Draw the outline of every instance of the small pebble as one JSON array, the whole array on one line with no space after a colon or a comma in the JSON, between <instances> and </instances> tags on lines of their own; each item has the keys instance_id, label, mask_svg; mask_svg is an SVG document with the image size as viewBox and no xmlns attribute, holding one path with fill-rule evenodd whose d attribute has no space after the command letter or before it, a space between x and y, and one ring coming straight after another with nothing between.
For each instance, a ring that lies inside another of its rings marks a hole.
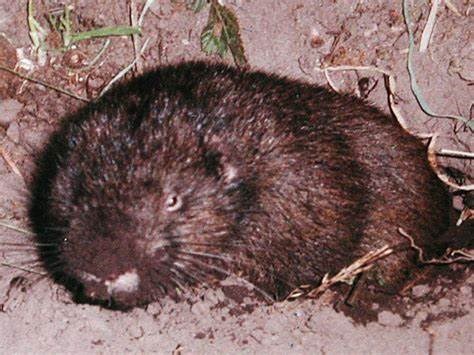
<instances>
[{"instance_id":1,"label":"small pebble","mask_svg":"<svg viewBox=\"0 0 474 355\"><path fill-rule=\"evenodd\" d=\"M460 289L460 291L463 295L468 296L472 296L472 288L468 286L462 286Z\"/></svg>"},{"instance_id":2,"label":"small pebble","mask_svg":"<svg viewBox=\"0 0 474 355\"><path fill-rule=\"evenodd\" d=\"M3 126L7 127L12 121L14 121L17 115L24 105L21 103L13 99L8 99L4 100L0 100L0 125Z\"/></svg>"},{"instance_id":3,"label":"small pebble","mask_svg":"<svg viewBox=\"0 0 474 355\"><path fill-rule=\"evenodd\" d=\"M378 322L383 325L388 326L396 327L401 325L403 321L401 317L388 311L383 311L378 314Z\"/></svg>"},{"instance_id":4,"label":"small pebble","mask_svg":"<svg viewBox=\"0 0 474 355\"><path fill-rule=\"evenodd\" d=\"M20 130L19 126L17 122L12 122L9 126L6 133L7 133L7 135L14 143L18 144L20 141Z\"/></svg>"},{"instance_id":5,"label":"small pebble","mask_svg":"<svg viewBox=\"0 0 474 355\"><path fill-rule=\"evenodd\" d=\"M425 296L429 291L429 287L426 285L417 285L412 288L412 293L414 297L419 298Z\"/></svg>"},{"instance_id":6,"label":"small pebble","mask_svg":"<svg viewBox=\"0 0 474 355\"><path fill-rule=\"evenodd\" d=\"M451 305L451 301L450 300L446 298L443 298L439 300L438 305L442 307L447 307Z\"/></svg>"},{"instance_id":7,"label":"small pebble","mask_svg":"<svg viewBox=\"0 0 474 355\"><path fill-rule=\"evenodd\" d=\"M209 304L205 302L199 302L192 305L191 310L191 312L195 315L199 316L200 315L205 315L209 314L210 310Z\"/></svg>"}]
</instances>

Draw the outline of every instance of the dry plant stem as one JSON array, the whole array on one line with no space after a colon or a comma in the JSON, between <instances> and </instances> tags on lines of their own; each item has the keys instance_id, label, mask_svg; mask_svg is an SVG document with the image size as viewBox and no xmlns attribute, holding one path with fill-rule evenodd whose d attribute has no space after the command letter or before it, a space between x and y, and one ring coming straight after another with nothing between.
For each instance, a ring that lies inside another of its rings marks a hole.
<instances>
[{"instance_id":1,"label":"dry plant stem","mask_svg":"<svg viewBox=\"0 0 474 355\"><path fill-rule=\"evenodd\" d=\"M363 70L374 71L382 74L385 76L388 88L388 97L391 110L399 123L406 132L421 139L431 139L428 148L428 160L432 168L438 176L445 184L454 188L454 189L468 191L474 190L474 184L463 186L457 184L450 181L448 176L446 175L440 170L436 159L436 155L447 155L459 158L473 158L474 154L469 152L460 152L446 149L442 149L437 153L434 148L437 136L437 134L416 133L409 130L406 121L394 101L395 87L396 83L393 75L390 71L371 66L340 66L336 67L314 68L317 70L323 72L328 82L332 89L338 92L336 87L329 76L329 72L333 71L356 70Z\"/></svg>"},{"instance_id":2,"label":"dry plant stem","mask_svg":"<svg viewBox=\"0 0 474 355\"><path fill-rule=\"evenodd\" d=\"M153 4L154 0L147 0L143 7L139 17L137 19L137 8L135 0L130 0L130 19L132 27L137 27L141 29L143 25L144 17L148 10L151 5ZM132 34L132 40L135 57L135 70L138 74L143 72L143 62L141 57L143 53L143 50L139 52L138 48L142 47L141 42L141 37L136 34Z\"/></svg>"},{"instance_id":3,"label":"dry plant stem","mask_svg":"<svg viewBox=\"0 0 474 355\"><path fill-rule=\"evenodd\" d=\"M436 132L432 137L430 142L428 146L428 160L430 165L442 182L443 181L446 185L458 190L469 191L474 190L474 184L468 185L459 185L450 181L448 176L441 171L437 163L435 146L438 135Z\"/></svg>"},{"instance_id":4,"label":"dry plant stem","mask_svg":"<svg viewBox=\"0 0 474 355\"><path fill-rule=\"evenodd\" d=\"M27 230L20 227L15 226L9 223L8 221L0 220L0 226L19 232L28 236L34 236L35 234Z\"/></svg>"},{"instance_id":5,"label":"dry plant stem","mask_svg":"<svg viewBox=\"0 0 474 355\"><path fill-rule=\"evenodd\" d=\"M452 11L458 16L462 17L462 15L458 10L454 4L453 4L451 0L444 0L444 2L447 8Z\"/></svg>"},{"instance_id":6,"label":"dry plant stem","mask_svg":"<svg viewBox=\"0 0 474 355\"><path fill-rule=\"evenodd\" d=\"M418 254L418 258L421 263L426 264L437 264L441 265L446 264L450 264L458 262L474 262L474 253L461 249L451 251L447 251L445 255L438 259L434 258L429 260L425 259L423 250L415 244L414 239L406 232L400 227L398 230L400 234L409 240L411 248L413 248Z\"/></svg>"},{"instance_id":7,"label":"dry plant stem","mask_svg":"<svg viewBox=\"0 0 474 355\"><path fill-rule=\"evenodd\" d=\"M309 285L304 285L290 293L286 300L299 298L301 296L305 295L309 298L317 298L326 291L334 284L343 282L347 283L352 281L356 276L370 269L379 260L386 257L394 252L393 248L387 245L386 245L379 249L368 253L355 261L350 265L342 269L334 276L330 278L328 274L325 275L320 285L316 288L308 292L305 290L309 289Z\"/></svg>"},{"instance_id":8,"label":"dry plant stem","mask_svg":"<svg viewBox=\"0 0 474 355\"><path fill-rule=\"evenodd\" d=\"M0 70L6 71L23 79L43 86L49 89L56 91L60 93L71 97L85 102L89 102L90 101L86 98L82 97L64 89L54 86L38 79L33 78L26 75L24 75L16 71L15 70L2 65L0 65Z\"/></svg>"},{"instance_id":9,"label":"dry plant stem","mask_svg":"<svg viewBox=\"0 0 474 355\"><path fill-rule=\"evenodd\" d=\"M441 0L432 0L432 4L428 18L421 37L420 43L420 47L419 51L422 53L426 51L428 47L431 36L433 31L437 13L439 7L440 1Z\"/></svg>"},{"instance_id":10,"label":"dry plant stem","mask_svg":"<svg viewBox=\"0 0 474 355\"><path fill-rule=\"evenodd\" d=\"M329 72L336 71L373 71L381 74L384 76L387 88L388 96L389 103L391 111L394 115L399 123L405 131L412 135L421 139L426 139L431 137L431 134L414 132L409 130L407 123L400 110L397 106L395 102L396 82L393 73L387 70L373 66L356 66L342 65L344 66L330 67L332 66L324 67L316 67L315 69L323 72L329 85L334 91L339 92L337 87L329 76Z\"/></svg>"},{"instance_id":11,"label":"dry plant stem","mask_svg":"<svg viewBox=\"0 0 474 355\"><path fill-rule=\"evenodd\" d=\"M464 208L461 213L456 223L456 226L460 226L465 220L472 218L474 219L474 209Z\"/></svg>"},{"instance_id":12,"label":"dry plant stem","mask_svg":"<svg viewBox=\"0 0 474 355\"><path fill-rule=\"evenodd\" d=\"M409 0L402 0L403 14L405 24L408 36L407 66L407 68L410 80L410 88L421 110L429 116L433 117L450 119L454 119L462 122L469 127L474 126L474 122L470 121L464 117L458 115L446 114L440 114L433 111L425 99L421 88L418 84L416 74L415 67L413 63L413 54L415 45L414 32L412 29L413 24L411 18Z\"/></svg>"},{"instance_id":13,"label":"dry plant stem","mask_svg":"<svg viewBox=\"0 0 474 355\"><path fill-rule=\"evenodd\" d=\"M440 149L437 153L437 155L443 156L447 156L459 158L474 159L474 153L470 152L459 151L447 149Z\"/></svg>"},{"instance_id":14,"label":"dry plant stem","mask_svg":"<svg viewBox=\"0 0 474 355\"><path fill-rule=\"evenodd\" d=\"M328 274L325 275L320 286L313 290L309 292L307 296L311 298L317 297L323 293L333 285L337 283L344 282L350 282L355 276L372 268L375 263L379 260L386 257L394 252L394 251L390 246L386 245L381 248L377 250L368 253L362 257L358 259L353 263L347 267L342 269L339 273L334 276L329 278Z\"/></svg>"},{"instance_id":15,"label":"dry plant stem","mask_svg":"<svg viewBox=\"0 0 474 355\"><path fill-rule=\"evenodd\" d=\"M328 83L328 84L331 88L331 89L337 93L340 93L339 89L338 89L336 84L334 82L330 76L328 71L327 70L323 70L324 75Z\"/></svg>"},{"instance_id":16,"label":"dry plant stem","mask_svg":"<svg viewBox=\"0 0 474 355\"><path fill-rule=\"evenodd\" d=\"M111 40L110 39L106 39L103 46L102 47L96 55L89 63L89 64L80 70L82 72L88 71L92 68L93 68L100 58L105 52L109 46L111 42ZM100 67L103 63L103 60L98 66Z\"/></svg>"},{"instance_id":17,"label":"dry plant stem","mask_svg":"<svg viewBox=\"0 0 474 355\"><path fill-rule=\"evenodd\" d=\"M104 88L101 92L98 97L100 97L112 87L114 83L121 79L123 77L132 69L136 62L136 57L132 62L116 74L109 82ZM140 51L139 55L141 56L144 52L147 46L150 39L151 38L147 38L144 43Z\"/></svg>"},{"instance_id":18,"label":"dry plant stem","mask_svg":"<svg viewBox=\"0 0 474 355\"><path fill-rule=\"evenodd\" d=\"M47 276L47 274L42 272L37 271L27 268L4 262L0 262L0 266L3 266L20 270L26 272L35 274L43 276Z\"/></svg>"},{"instance_id":19,"label":"dry plant stem","mask_svg":"<svg viewBox=\"0 0 474 355\"><path fill-rule=\"evenodd\" d=\"M139 54L139 50L138 49L141 45L139 36L136 34L131 35L132 40L133 48L135 56L135 63L134 68L137 73L141 73L143 70L143 66L141 58ZM136 27L137 25L137 19L138 15L137 12L137 8L135 0L130 0L130 23L132 27Z\"/></svg>"},{"instance_id":20,"label":"dry plant stem","mask_svg":"<svg viewBox=\"0 0 474 355\"><path fill-rule=\"evenodd\" d=\"M0 154L6 162L12 171L17 175L24 181L23 175L21 173L17 166L13 160L10 156L10 155L4 148L0 146Z\"/></svg>"}]
</instances>

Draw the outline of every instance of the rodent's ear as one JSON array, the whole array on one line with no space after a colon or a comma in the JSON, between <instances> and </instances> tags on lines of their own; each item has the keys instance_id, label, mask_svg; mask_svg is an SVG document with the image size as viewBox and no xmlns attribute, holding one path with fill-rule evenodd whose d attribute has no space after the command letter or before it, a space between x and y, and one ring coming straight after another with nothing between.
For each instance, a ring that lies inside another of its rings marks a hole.
<instances>
[{"instance_id":1,"label":"rodent's ear","mask_svg":"<svg viewBox=\"0 0 474 355\"><path fill-rule=\"evenodd\" d=\"M205 143L205 152L204 156L206 168L211 175L213 175L222 180L229 185L233 185L238 184L240 180L239 165L234 153L228 144L222 144L223 143L218 137L214 137Z\"/></svg>"},{"instance_id":2,"label":"rodent's ear","mask_svg":"<svg viewBox=\"0 0 474 355\"><path fill-rule=\"evenodd\" d=\"M239 174L237 166L231 163L230 159L226 156L218 151L212 150L207 150L204 156L206 169L210 175L214 176L219 179L222 179L225 183L229 185L233 185L238 184L239 180Z\"/></svg>"}]
</instances>

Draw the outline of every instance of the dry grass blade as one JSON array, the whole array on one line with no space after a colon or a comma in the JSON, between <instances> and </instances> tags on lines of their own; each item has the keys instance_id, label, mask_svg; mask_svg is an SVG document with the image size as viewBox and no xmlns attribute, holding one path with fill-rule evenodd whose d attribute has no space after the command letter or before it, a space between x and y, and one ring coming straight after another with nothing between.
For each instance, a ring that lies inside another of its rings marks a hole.
<instances>
[{"instance_id":1,"label":"dry grass blade","mask_svg":"<svg viewBox=\"0 0 474 355\"><path fill-rule=\"evenodd\" d=\"M440 114L433 111L428 103L425 99L421 88L418 84L413 58L414 54L415 40L414 32L412 28L413 24L411 17L410 6L408 0L403 0L402 3L404 21L407 30L409 46L408 45L407 60L407 67L410 80L410 86L411 90L414 95L417 102L424 113L432 117L444 118L457 120L461 122L469 128L474 128L474 121L469 120L462 116L449 114Z\"/></svg>"},{"instance_id":2,"label":"dry grass blade","mask_svg":"<svg viewBox=\"0 0 474 355\"><path fill-rule=\"evenodd\" d=\"M437 264L439 265L450 264L458 262L474 262L474 251L470 251L462 249L458 249L454 250L447 249L446 253L442 257L438 258L429 259L425 259L423 250L415 244L414 239L406 232L401 228L398 229L400 234L409 240L411 246L418 254L418 258L421 263L426 264Z\"/></svg>"},{"instance_id":3,"label":"dry grass blade","mask_svg":"<svg viewBox=\"0 0 474 355\"><path fill-rule=\"evenodd\" d=\"M449 177L444 173L441 170L438 165L437 159L436 157L437 153L435 147L436 141L439 134L434 134L432 137L430 142L428 146L427 153L428 162L439 178L442 181L447 185L457 190L470 191L474 190L474 184L466 185L459 185L455 183L450 181Z\"/></svg>"},{"instance_id":4,"label":"dry grass blade","mask_svg":"<svg viewBox=\"0 0 474 355\"><path fill-rule=\"evenodd\" d=\"M421 52L425 52L427 50L429 43L434 27L438 10L440 4L440 0L433 0L429 15L421 37L420 43L420 47L419 51Z\"/></svg>"},{"instance_id":5,"label":"dry grass blade","mask_svg":"<svg viewBox=\"0 0 474 355\"><path fill-rule=\"evenodd\" d=\"M136 2L133 0L130 3L130 17L131 27L136 28L142 28L144 17L148 10L151 5L153 4L154 0L147 0L143 8L139 17L138 16ZM135 58L135 70L139 73L143 73L143 65L141 57L141 53L139 49L141 46L141 40L137 33L131 35L132 41Z\"/></svg>"},{"instance_id":6,"label":"dry grass blade","mask_svg":"<svg viewBox=\"0 0 474 355\"><path fill-rule=\"evenodd\" d=\"M474 159L474 153L472 152L459 151L455 150L447 149L440 149L437 153L437 155L444 156L454 157L459 158L470 159Z\"/></svg>"},{"instance_id":7,"label":"dry grass blade","mask_svg":"<svg viewBox=\"0 0 474 355\"><path fill-rule=\"evenodd\" d=\"M4 220L0 220L0 226L19 232L28 236L34 236L35 234L23 228L15 226Z\"/></svg>"},{"instance_id":8,"label":"dry grass blade","mask_svg":"<svg viewBox=\"0 0 474 355\"><path fill-rule=\"evenodd\" d=\"M343 282L346 283L351 283L357 275L370 269L379 260L386 257L394 252L394 249L387 245L386 245L381 248L370 252L355 261L350 265L339 271L335 276L331 277L327 274L323 277L322 283L318 287L313 289L308 292L309 287L308 285L304 285L290 293L286 300L292 300L300 297L304 295L309 298L317 298L335 284Z\"/></svg>"},{"instance_id":9,"label":"dry grass blade","mask_svg":"<svg viewBox=\"0 0 474 355\"><path fill-rule=\"evenodd\" d=\"M456 223L456 226L460 226L463 222L469 219L474 219L474 209L469 208L465 207L462 211Z\"/></svg>"},{"instance_id":10,"label":"dry grass blade","mask_svg":"<svg viewBox=\"0 0 474 355\"><path fill-rule=\"evenodd\" d=\"M136 56L135 59L128 65L117 73L102 90L98 96L97 98L101 97L102 96L118 81L122 78L135 66L137 60ZM144 43L140 51L139 56L143 54L146 49L149 42L150 38L147 38Z\"/></svg>"},{"instance_id":11,"label":"dry grass blade","mask_svg":"<svg viewBox=\"0 0 474 355\"><path fill-rule=\"evenodd\" d=\"M10 155L4 148L0 146L0 154L13 172L14 173L18 176L24 181L23 175L21 173L15 162L13 160Z\"/></svg>"},{"instance_id":12,"label":"dry grass blade","mask_svg":"<svg viewBox=\"0 0 474 355\"><path fill-rule=\"evenodd\" d=\"M54 86L41 80L37 79L31 77L20 73L13 69L12 69L0 64L0 70L2 70L10 73L17 76L22 79L38 84L52 90L56 91L60 93L71 97L85 102L89 102L90 101L86 98L82 97L64 89Z\"/></svg>"},{"instance_id":13,"label":"dry grass blade","mask_svg":"<svg viewBox=\"0 0 474 355\"><path fill-rule=\"evenodd\" d=\"M330 72L339 71L363 71L376 72L383 75L386 84L390 109L403 129L410 134L422 139L430 138L433 135L426 133L414 132L408 128L408 125L406 120L402 114L395 101L396 91L396 83L394 74L389 70L373 66L360 66L342 65L338 66L316 67L315 70L323 72L329 85L335 92L339 92L339 91L336 85L329 75Z\"/></svg>"},{"instance_id":14,"label":"dry grass blade","mask_svg":"<svg viewBox=\"0 0 474 355\"><path fill-rule=\"evenodd\" d=\"M456 14L457 16L462 17L462 15L456 7L451 1L452 0L444 0L444 2L447 8Z\"/></svg>"},{"instance_id":15,"label":"dry grass blade","mask_svg":"<svg viewBox=\"0 0 474 355\"><path fill-rule=\"evenodd\" d=\"M29 31L29 35L33 45L33 52L37 54L38 61L41 65L45 64L46 60L46 43L45 41L48 33L35 18L35 10L33 1L29 0L27 4L27 22Z\"/></svg>"},{"instance_id":16,"label":"dry grass blade","mask_svg":"<svg viewBox=\"0 0 474 355\"><path fill-rule=\"evenodd\" d=\"M42 272L16 265L5 262L0 262L0 266L8 267L11 268L23 271L29 273L35 274L43 276L47 276L47 273Z\"/></svg>"}]
</instances>

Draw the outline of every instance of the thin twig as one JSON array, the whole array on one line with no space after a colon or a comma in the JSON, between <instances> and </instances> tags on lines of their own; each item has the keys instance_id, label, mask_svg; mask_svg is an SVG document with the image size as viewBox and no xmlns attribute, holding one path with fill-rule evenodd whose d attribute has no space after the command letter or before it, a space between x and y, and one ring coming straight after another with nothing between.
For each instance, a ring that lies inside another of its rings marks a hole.
<instances>
[{"instance_id":1,"label":"thin twig","mask_svg":"<svg viewBox=\"0 0 474 355\"><path fill-rule=\"evenodd\" d=\"M449 177L444 173L440 170L436 157L436 153L435 146L438 135L436 132L431 138L430 142L428 146L427 153L428 162L439 178L442 181L447 185L457 190L470 191L474 190L474 184L468 185L459 185L450 181Z\"/></svg>"},{"instance_id":2,"label":"thin twig","mask_svg":"<svg viewBox=\"0 0 474 355\"><path fill-rule=\"evenodd\" d=\"M427 50L428 45L433 31L440 0L432 0L432 4L428 18L421 37L420 43L420 47L419 51L423 53Z\"/></svg>"},{"instance_id":3,"label":"thin twig","mask_svg":"<svg viewBox=\"0 0 474 355\"><path fill-rule=\"evenodd\" d=\"M0 262L0 265L3 266L21 270L29 273L37 274L43 276L47 276L47 273L37 271L27 268L11 264L4 262Z\"/></svg>"},{"instance_id":4,"label":"thin twig","mask_svg":"<svg viewBox=\"0 0 474 355\"><path fill-rule=\"evenodd\" d=\"M447 149L441 149L435 154L442 156L448 156L453 157L470 159L474 159L474 154L473 152L469 152L459 151Z\"/></svg>"},{"instance_id":5,"label":"thin twig","mask_svg":"<svg viewBox=\"0 0 474 355\"><path fill-rule=\"evenodd\" d=\"M71 97L85 102L89 102L90 101L86 98L82 97L69 91L55 86L38 79L33 78L29 76L22 74L18 72L13 69L7 67L0 64L0 70L2 70L10 73L28 81L38 84L50 89Z\"/></svg>"},{"instance_id":6,"label":"thin twig","mask_svg":"<svg viewBox=\"0 0 474 355\"><path fill-rule=\"evenodd\" d=\"M0 226L22 233L29 236L34 236L35 234L30 231L27 230L20 227L15 226L6 221L2 220L0 220Z\"/></svg>"},{"instance_id":7,"label":"thin twig","mask_svg":"<svg viewBox=\"0 0 474 355\"><path fill-rule=\"evenodd\" d=\"M142 71L142 62L140 57L138 48L140 47L140 38L135 33L131 36L133 48L135 60L135 66L134 64L135 70L136 72L141 73ZM135 0L130 0L130 23L132 27L136 27L137 25L137 9Z\"/></svg>"},{"instance_id":8,"label":"thin twig","mask_svg":"<svg viewBox=\"0 0 474 355\"><path fill-rule=\"evenodd\" d=\"M392 75L392 73L388 70L373 66L356 66L346 65L342 65L340 66L339 66L316 67L315 69L319 71L373 71L388 75Z\"/></svg>"},{"instance_id":9,"label":"thin twig","mask_svg":"<svg viewBox=\"0 0 474 355\"><path fill-rule=\"evenodd\" d=\"M156 0L147 0L147 1L144 6L141 13L139 18L138 21L137 25L141 28L143 25L144 17L146 14L149 8L154 2Z\"/></svg>"},{"instance_id":10,"label":"thin twig","mask_svg":"<svg viewBox=\"0 0 474 355\"><path fill-rule=\"evenodd\" d=\"M328 71L326 70L323 71L323 72L328 83L328 84L334 92L339 93L339 90L336 85L331 78Z\"/></svg>"},{"instance_id":11,"label":"thin twig","mask_svg":"<svg viewBox=\"0 0 474 355\"><path fill-rule=\"evenodd\" d=\"M16 164L13 160L8 152L1 146L0 147L0 154L6 162L13 172L17 175L24 181L24 178Z\"/></svg>"},{"instance_id":12,"label":"thin twig","mask_svg":"<svg viewBox=\"0 0 474 355\"><path fill-rule=\"evenodd\" d=\"M143 25L144 18L150 6L153 4L154 0L147 0L137 20L137 9L136 5L135 0L130 0L130 19L132 27L137 27L141 29ZM143 52L142 52L137 49L141 47L141 38L135 34L133 34L132 37L133 48L135 56L135 70L140 74L143 70L143 65L142 61L141 56Z\"/></svg>"},{"instance_id":13,"label":"thin twig","mask_svg":"<svg viewBox=\"0 0 474 355\"><path fill-rule=\"evenodd\" d=\"M472 218L474 219L474 209L472 209L465 207L461 212L457 221L456 222L456 226L458 227L465 221Z\"/></svg>"},{"instance_id":14,"label":"thin twig","mask_svg":"<svg viewBox=\"0 0 474 355\"><path fill-rule=\"evenodd\" d=\"M329 84L334 91L338 92L337 87L333 82L329 76L329 72L336 71L370 71L379 73L384 76L387 88L390 109L403 129L410 134L421 139L431 138L432 134L414 132L408 129L408 125L400 110L395 103L396 84L395 77L391 71L381 68L373 66L359 66L343 65L340 66L316 67L315 70L323 72Z\"/></svg>"},{"instance_id":15,"label":"thin twig","mask_svg":"<svg viewBox=\"0 0 474 355\"><path fill-rule=\"evenodd\" d=\"M415 44L414 36L412 28L412 23L408 0L402 0L403 8L403 15L408 35L408 39L407 66L410 82L411 90L419 106L423 112L429 116L439 118L454 119L462 122L469 127L474 127L474 121L471 121L462 116L449 114L440 114L433 111L424 98L422 91L417 81L416 74L413 62L413 55Z\"/></svg>"},{"instance_id":16,"label":"thin twig","mask_svg":"<svg viewBox=\"0 0 474 355\"><path fill-rule=\"evenodd\" d=\"M86 71L92 68L107 49L111 42L111 40L110 39L106 39L103 46L102 47L93 59L89 62L87 66L82 69L81 71Z\"/></svg>"},{"instance_id":17,"label":"thin twig","mask_svg":"<svg viewBox=\"0 0 474 355\"><path fill-rule=\"evenodd\" d=\"M451 1L452 0L444 0L444 2L447 8L452 11L458 16L462 17L462 15L456 7Z\"/></svg>"},{"instance_id":18,"label":"thin twig","mask_svg":"<svg viewBox=\"0 0 474 355\"><path fill-rule=\"evenodd\" d=\"M121 79L124 76L132 69L136 62L136 57L132 62L116 74L109 82L104 88L101 92L98 97L100 97L112 87L114 83ZM143 54L147 46L150 39L151 38L147 38L142 47L140 54L141 55Z\"/></svg>"},{"instance_id":19,"label":"thin twig","mask_svg":"<svg viewBox=\"0 0 474 355\"><path fill-rule=\"evenodd\" d=\"M409 240L411 246L418 254L418 258L421 263L426 264L450 264L458 262L470 262L474 261L474 254L462 249L458 249L450 251L449 248L444 255L440 258L425 259L423 250L415 244L414 239L406 232L400 227L398 230L400 234ZM455 256L459 254L461 256Z\"/></svg>"},{"instance_id":20,"label":"thin twig","mask_svg":"<svg viewBox=\"0 0 474 355\"><path fill-rule=\"evenodd\" d=\"M330 278L328 274L325 275L321 283L318 287L313 289L308 292L310 285L304 285L290 293L286 300L292 300L304 295L310 298L314 298L318 297L330 288L333 284L344 282L349 283L358 275L370 269L379 260L388 256L394 252L393 248L387 245L377 250L368 252L367 254L353 262L351 265L342 269L334 276Z\"/></svg>"}]
</instances>

